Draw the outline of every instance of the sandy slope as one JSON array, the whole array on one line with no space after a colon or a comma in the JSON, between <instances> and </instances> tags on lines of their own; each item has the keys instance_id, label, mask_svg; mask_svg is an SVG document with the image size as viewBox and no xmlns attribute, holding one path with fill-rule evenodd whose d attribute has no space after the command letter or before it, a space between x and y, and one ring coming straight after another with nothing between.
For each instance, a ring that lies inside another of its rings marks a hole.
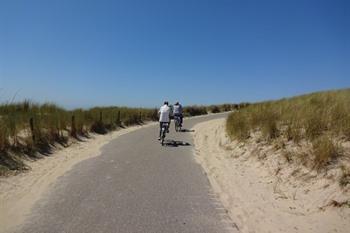
<instances>
[{"instance_id":1,"label":"sandy slope","mask_svg":"<svg viewBox=\"0 0 350 233\"><path fill-rule=\"evenodd\" d=\"M350 199L350 191L344 192L335 180L336 174L318 174L288 163L272 148L265 144L242 144L235 142L230 142L225 133L225 119L220 119L199 124L194 127L196 158L204 168L210 181L233 219L243 233L250 232L262 233L269 232L273 233L280 232L320 233L337 232L349 232L350 226L350 208L346 207L339 208L328 205L334 200L339 202Z\"/></svg>"},{"instance_id":2,"label":"sandy slope","mask_svg":"<svg viewBox=\"0 0 350 233\"><path fill-rule=\"evenodd\" d=\"M104 135L93 134L91 139L87 139L87 142L79 142L75 143L69 147L58 150L49 156L34 162L26 162L31 168L30 172L23 173L16 176L0 178L0 232L10 232L11 228L21 223L29 212L34 203L35 203L57 178L63 175L76 164L83 160L99 155L101 147L113 139L132 131L154 124L154 123L142 126L134 126Z\"/></svg>"}]
</instances>

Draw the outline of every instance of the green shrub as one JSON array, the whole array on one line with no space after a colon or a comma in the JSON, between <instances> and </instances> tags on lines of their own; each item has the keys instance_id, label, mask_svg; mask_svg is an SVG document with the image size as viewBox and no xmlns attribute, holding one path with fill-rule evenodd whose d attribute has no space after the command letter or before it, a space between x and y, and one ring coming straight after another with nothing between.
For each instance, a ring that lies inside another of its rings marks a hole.
<instances>
[{"instance_id":1,"label":"green shrub","mask_svg":"<svg viewBox=\"0 0 350 233\"><path fill-rule=\"evenodd\" d=\"M184 114L185 116L189 116L206 115L207 113L207 108L203 106L189 106L184 108Z\"/></svg>"},{"instance_id":2,"label":"green shrub","mask_svg":"<svg viewBox=\"0 0 350 233\"><path fill-rule=\"evenodd\" d=\"M223 104L219 106L218 105L220 112L222 111L225 112L233 110L234 108L232 104Z\"/></svg>"},{"instance_id":3,"label":"green shrub","mask_svg":"<svg viewBox=\"0 0 350 233\"><path fill-rule=\"evenodd\" d=\"M94 122L91 126L90 131L98 134L106 134L108 132L105 126L102 121L98 121Z\"/></svg>"},{"instance_id":4,"label":"green shrub","mask_svg":"<svg viewBox=\"0 0 350 233\"><path fill-rule=\"evenodd\" d=\"M210 109L211 112L213 113L217 113L221 112L220 108L217 106L212 106Z\"/></svg>"}]
</instances>

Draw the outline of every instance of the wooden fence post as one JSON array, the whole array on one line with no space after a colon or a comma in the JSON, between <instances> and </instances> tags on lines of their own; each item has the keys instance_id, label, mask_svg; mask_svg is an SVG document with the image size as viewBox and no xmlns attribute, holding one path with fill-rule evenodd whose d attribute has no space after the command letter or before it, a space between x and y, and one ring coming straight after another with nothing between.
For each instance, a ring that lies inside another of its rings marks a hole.
<instances>
[{"instance_id":1,"label":"wooden fence post","mask_svg":"<svg viewBox=\"0 0 350 233\"><path fill-rule=\"evenodd\" d=\"M121 115L120 117L120 111L118 111L117 120L117 125L120 126L121 124L121 117L120 119Z\"/></svg>"},{"instance_id":2,"label":"wooden fence post","mask_svg":"<svg viewBox=\"0 0 350 233\"><path fill-rule=\"evenodd\" d=\"M34 145L35 143L35 139L34 124L34 120L32 116L29 120L30 128L32 136L32 141Z\"/></svg>"},{"instance_id":3,"label":"wooden fence post","mask_svg":"<svg viewBox=\"0 0 350 233\"><path fill-rule=\"evenodd\" d=\"M75 117L76 116L72 115L71 120L71 135L72 137L76 137L77 136L76 131Z\"/></svg>"}]
</instances>

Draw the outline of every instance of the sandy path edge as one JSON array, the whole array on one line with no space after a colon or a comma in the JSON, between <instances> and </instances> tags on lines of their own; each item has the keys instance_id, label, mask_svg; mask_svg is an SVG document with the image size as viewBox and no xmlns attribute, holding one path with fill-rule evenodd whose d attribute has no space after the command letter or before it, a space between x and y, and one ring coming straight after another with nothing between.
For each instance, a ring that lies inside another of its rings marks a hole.
<instances>
[{"instance_id":1,"label":"sandy path edge","mask_svg":"<svg viewBox=\"0 0 350 233\"><path fill-rule=\"evenodd\" d=\"M242 233L271 233L283 232L290 233L294 232L299 233L328 233L332 232L345 233L350 229L350 208L342 208L328 207L322 211L319 207L330 200L344 197L340 190L338 183L319 177L313 176L307 181L289 177L284 181L270 172L276 162L287 174L290 165L281 163L278 159L279 155L273 154L270 159L259 161L254 153L253 147L245 151L244 145L230 142L225 132L225 119L219 119L200 123L194 126L195 159L203 168L211 184L234 222Z\"/></svg>"},{"instance_id":2,"label":"sandy path edge","mask_svg":"<svg viewBox=\"0 0 350 233\"><path fill-rule=\"evenodd\" d=\"M49 189L52 184L61 176L73 168L74 165L84 160L98 156L102 153L100 150L104 145L120 136L139 129L157 124L157 122L153 122L140 126L134 126L112 132L105 135L92 134L91 139L87 139L86 142L76 142L69 146L69 147L57 150L51 155L42 159L33 162L27 161L26 163L32 168L27 172L10 177L0 177L0 233L10 232L16 227L22 223L29 214L31 209L35 202L39 200Z\"/></svg>"}]
</instances>

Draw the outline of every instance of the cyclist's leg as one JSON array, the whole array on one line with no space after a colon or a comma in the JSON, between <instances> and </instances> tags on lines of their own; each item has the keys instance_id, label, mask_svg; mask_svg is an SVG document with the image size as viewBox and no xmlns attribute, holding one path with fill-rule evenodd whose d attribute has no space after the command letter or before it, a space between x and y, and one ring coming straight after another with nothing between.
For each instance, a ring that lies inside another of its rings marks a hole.
<instances>
[{"instance_id":1,"label":"cyclist's leg","mask_svg":"<svg viewBox=\"0 0 350 233\"><path fill-rule=\"evenodd\" d=\"M180 115L178 114L174 115L176 116L176 122L177 120L179 124L181 124L180 117Z\"/></svg>"},{"instance_id":2,"label":"cyclist's leg","mask_svg":"<svg viewBox=\"0 0 350 233\"><path fill-rule=\"evenodd\" d=\"M163 123L164 122L158 122L160 123L159 126L160 126L159 133L159 138L161 138L162 129Z\"/></svg>"}]
</instances>

